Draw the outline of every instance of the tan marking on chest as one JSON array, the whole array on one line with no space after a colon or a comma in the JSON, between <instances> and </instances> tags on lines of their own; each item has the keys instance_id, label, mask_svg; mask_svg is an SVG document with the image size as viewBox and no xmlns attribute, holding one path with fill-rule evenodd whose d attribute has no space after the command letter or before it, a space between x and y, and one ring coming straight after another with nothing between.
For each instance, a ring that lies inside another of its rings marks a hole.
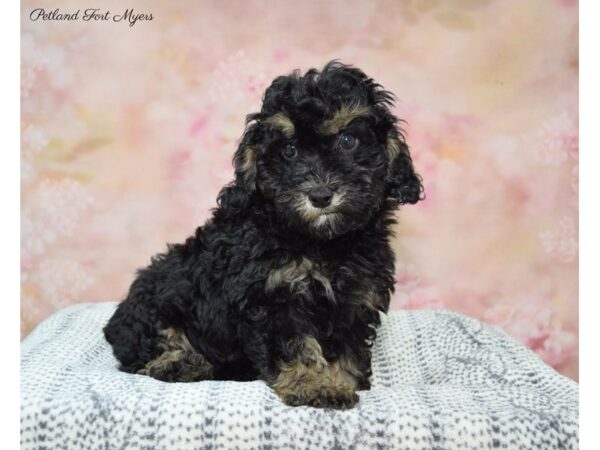
<instances>
[{"instance_id":1,"label":"tan marking on chest","mask_svg":"<svg viewBox=\"0 0 600 450\"><path fill-rule=\"evenodd\" d=\"M310 282L314 280L320 283L323 287L328 298L334 300L335 296L329 279L314 262L304 256L300 261L292 261L278 268L271 270L266 280L265 289L266 292L271 292L278 288L282 287L289 286L290 291L294 293L309 294Z\"/></svg>"}]
</instances>

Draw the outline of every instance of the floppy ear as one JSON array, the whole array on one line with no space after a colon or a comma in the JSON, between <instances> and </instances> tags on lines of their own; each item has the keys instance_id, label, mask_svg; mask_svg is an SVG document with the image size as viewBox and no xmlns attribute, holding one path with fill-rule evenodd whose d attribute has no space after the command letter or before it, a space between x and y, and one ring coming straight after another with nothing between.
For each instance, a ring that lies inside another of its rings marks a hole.
<instances>
[{"instance_id":1,"label":"floppy ear","mask_svg":"<svg viewBox=\"0 0 600 450\"><path fill-rule=\"evenodd\" d=\"M258 134L259 126L256 122L247 127L242 137L233 159L235 170L235 184L249 192L254 192L256 189L256 179L257 167L256 167L258 152Z\"/></svg>"},{"instance_id":2,"label":"floppy ear","mask_svg":"<svg viewBox=\"0 0 600 450\"><path fill-rule=\"evenodd\" d=\"M420 200L424 199L422 182L422 178L414 171L413 165L408 146L406 144L403 136L395 128L388 136L386 146L386 150L388 158L388 166L386 178L388 196L397 200L399 204L415 204Z\"/></svg>"}]
</instances>

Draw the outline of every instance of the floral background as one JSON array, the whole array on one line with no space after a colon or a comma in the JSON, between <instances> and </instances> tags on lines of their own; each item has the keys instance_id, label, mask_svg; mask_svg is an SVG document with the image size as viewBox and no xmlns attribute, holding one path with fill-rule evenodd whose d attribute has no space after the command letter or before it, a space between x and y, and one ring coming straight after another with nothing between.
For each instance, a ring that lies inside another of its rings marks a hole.
<instances>
[{"instance_id":1,"label":"floral background","mask_svg":"<svg viewBox=\"0 0 600 450\"><path fill-rule=\"evenodd\" d=\"M232 179L231 155L244 128L244 115L259 109L261 93L273 78L297 68L321 67L333 57L358 66L398 96L395 112L407 121L406 129L417 169L424 178L427 200L401 210L394 247L397 255L397 286L392 308L448 308L500 326L565 375L578 379L578 3L571 0L494 1L490 0L289 1L245 0L91 2L22 0L22 110L21 325L23 337L52 312L75 302L118 300L123 297L136 269L147 264L151 255L188 236L208 217L220 187ZM134 23L106 21L30 21L30 11L40 7L67 13L92 7L122 15L126 8L152 15L153 20Z\"/></svg>"}]
</instances>

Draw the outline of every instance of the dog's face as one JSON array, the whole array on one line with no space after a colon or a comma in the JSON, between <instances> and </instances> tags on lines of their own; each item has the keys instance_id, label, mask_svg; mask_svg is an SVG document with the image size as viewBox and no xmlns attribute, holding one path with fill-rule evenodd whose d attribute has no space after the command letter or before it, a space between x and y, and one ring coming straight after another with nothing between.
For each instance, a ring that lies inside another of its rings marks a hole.
<instances>
[{"instance_id":1,"label":"dog's face","mask_svg":"<svg viewBox=\"0 0 600 450\"><path fill-rule=\"evenodd\" d=\"M388 111L393 97L360 70L334 62L329 64L320 72L313 69L302 76L297 73L275 79L265 93L261 112L249 116L249 124L234 159L236 167L236 183L274 205L278 220L297 231L317 239L326 240L363 227L390 197L401 203L414 203L419 200L422 190L420 179L414 172L408 148L401 133L396 127L398 120Z\"/></svg>"}]
</instances>

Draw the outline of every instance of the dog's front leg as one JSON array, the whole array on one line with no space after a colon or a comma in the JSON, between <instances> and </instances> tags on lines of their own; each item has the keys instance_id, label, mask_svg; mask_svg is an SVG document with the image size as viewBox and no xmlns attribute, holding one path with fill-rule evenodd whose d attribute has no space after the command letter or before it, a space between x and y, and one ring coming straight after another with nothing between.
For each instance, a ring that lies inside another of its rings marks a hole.
<instances>
[{"instance_id":1,"label":"dog's front leg","mask_svg":"<svg viewBox=\"0 0 600 450\"><path fill-rule=\"evenodd\" d=\"M275 371L265 379L268 383L285 403L292 406L299 406L304 405L342 409L349 408L355 405L359 399L356 393L358 385L357 378L346 367L343 359L328 361L323 357L321 346L313 336L303 336L294 339L286 345L287 354L275 362Z\"/></svg>"}]
</instances>

